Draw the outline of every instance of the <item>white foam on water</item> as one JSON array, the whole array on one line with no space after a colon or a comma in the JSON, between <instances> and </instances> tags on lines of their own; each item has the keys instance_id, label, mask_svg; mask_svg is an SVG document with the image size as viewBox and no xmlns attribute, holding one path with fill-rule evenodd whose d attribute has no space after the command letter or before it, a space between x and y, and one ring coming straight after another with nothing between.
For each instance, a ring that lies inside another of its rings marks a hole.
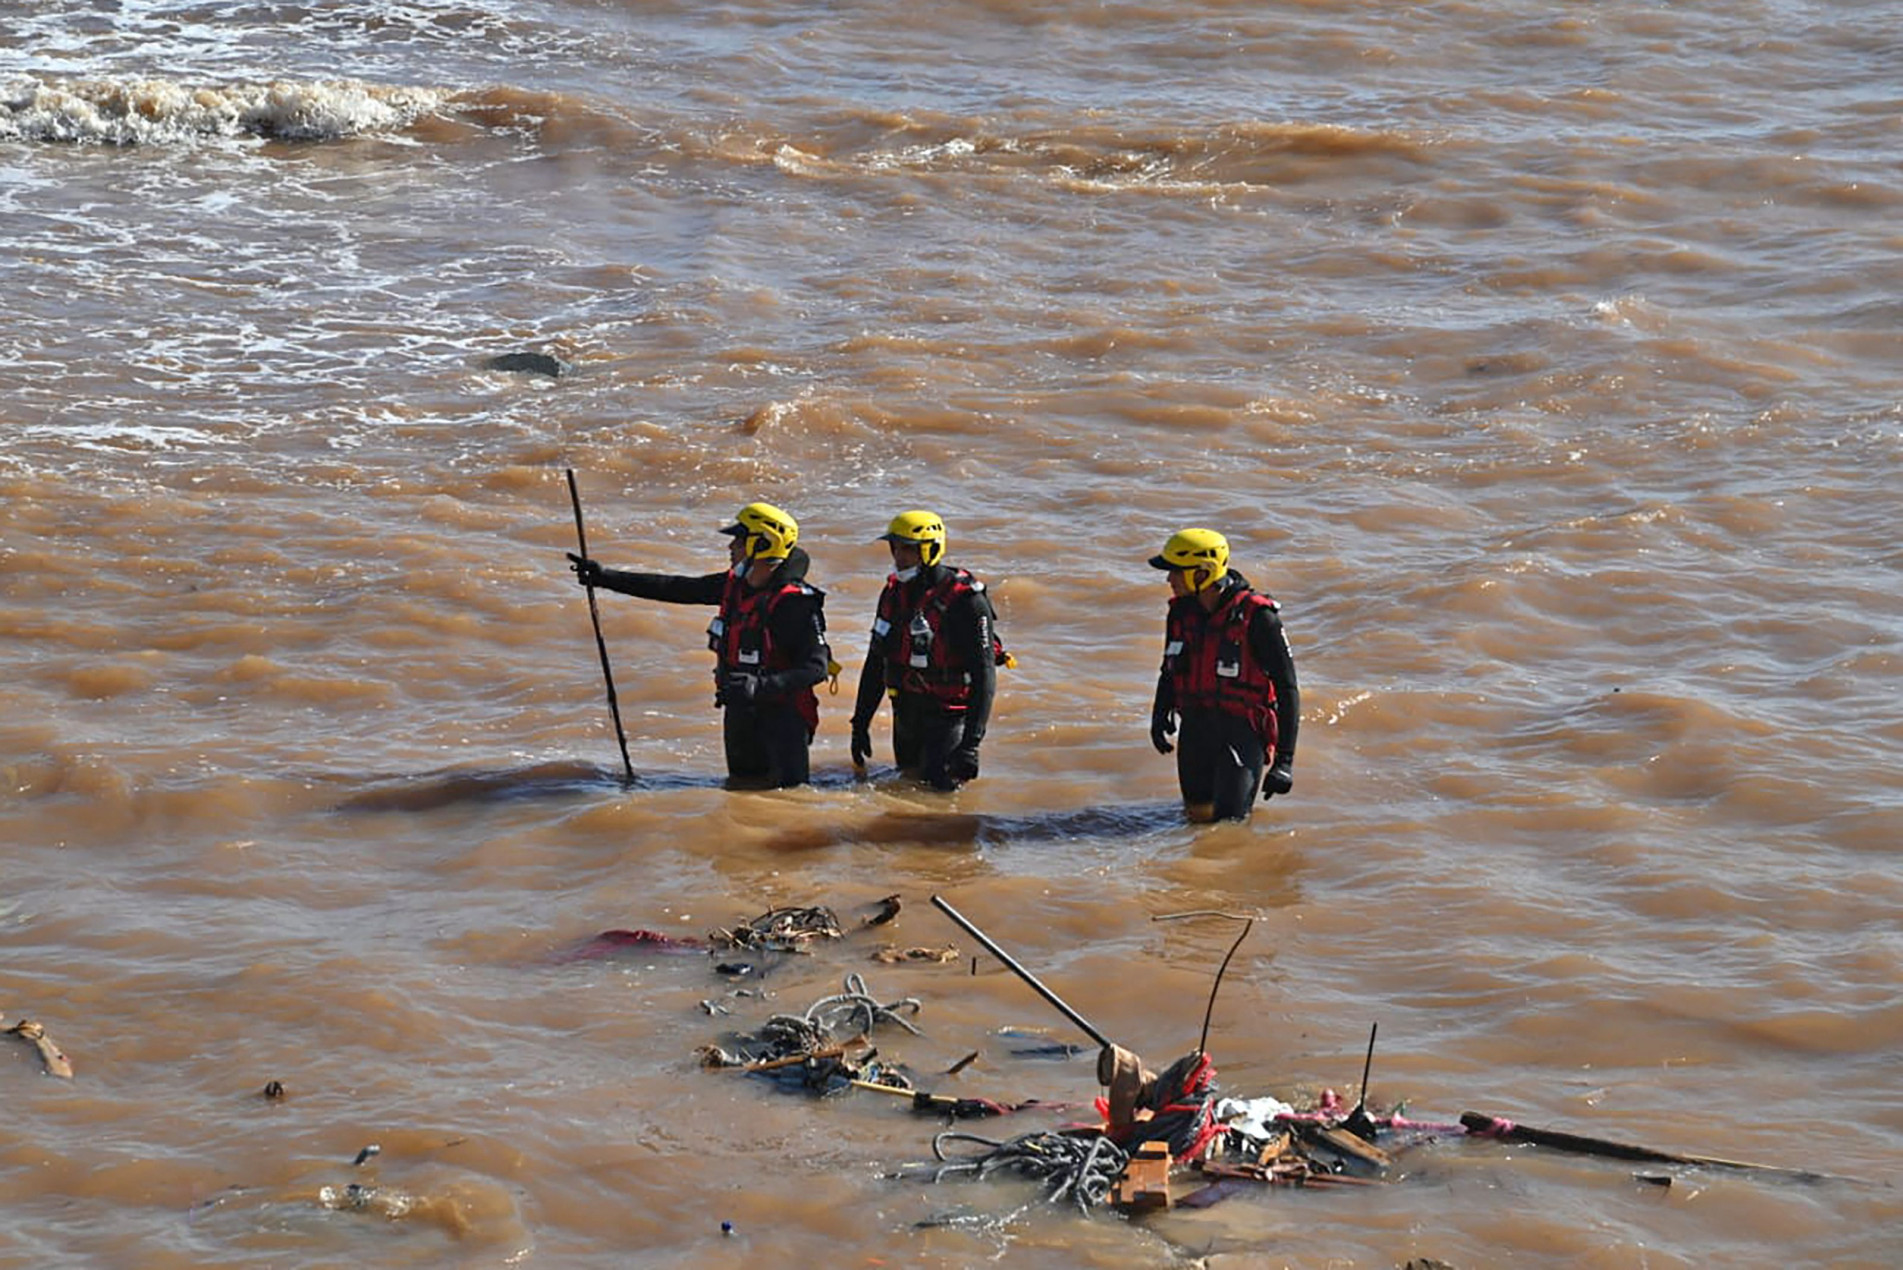
<instances>
[{"instance_id":1,"label":"white foam on water","mask_svg":"<svg viewBox=\"0 0 1903 1270\"><path fill-rule=\"evenodd\" d=\"M303 4L292 0L225 0L182 5L173 0L115 0L108 12L90 0L38 0L32 5L10 4L0 31L0 50L10 70L50 80L85 74L130 78L159 72L176 79L235 80L260 76L260 49L272 49L269 70L291 78L318 80L348 76L402 78L397 68L422 63L435 68L465 60L458 55L470 49L478 62L490 52L521 60L549 42L549 32L518 17L511 2L470 5L457 0L326 0Z\"/></svg>"},{"instance_id":2,"label":"white foam on water","mask_svg":"<svg viewBox=\"0 0 1903 1270\"><path fill-rule=\"evenodd\" d=\"M242 443L247 438L237 435L222 435L216 432L185 426L115 422L52 427L28 427L18 430L17 436L55 440L64 445L85 450L120 452L132 450L168 451L213 446L230 446Z\"/></svg>"},{"instance_id":3,"label":"white foam on water","mask_svg":"<svg viewBox=\"0 0 1903 1270\"><path fill-rule=\"evenodd\" d=\"M197 84L166 78L119 78L62 80L27 77L0 82L0 140L127 145L182 142L206 138L262 138L282 140L327 141L368 134L393 134L440 108L447 94L430 88L374 85L354 80L306 81L283 80L219 85Z\"/></svg>"}]
</instances>

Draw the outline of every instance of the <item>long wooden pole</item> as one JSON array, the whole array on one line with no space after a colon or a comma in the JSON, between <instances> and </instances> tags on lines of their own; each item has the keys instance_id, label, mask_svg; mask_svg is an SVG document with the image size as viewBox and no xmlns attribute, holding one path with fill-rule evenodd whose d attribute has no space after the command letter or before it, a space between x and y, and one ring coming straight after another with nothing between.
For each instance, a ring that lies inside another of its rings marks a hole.
<instances>
[{"instance_id":1,"label":"long wooden pole","mask_svg":"<svg viewBox=\"0 0 1903 1270\"><path fill-rule=\"evenodd\" d=\"M1534 1144L1560 1150L1626 1160L1700 1166L1776 1174L1799 1181L1851 1180L1813 1171L1700 1155L1665 1151L1639 1145L1524 1125L1502 1118L1472 1111L1461 1113L1460 1122L1470 1135Z\"/></svg>"},{"instance_id":2,"label":"long wooden pole","mask_svg":"<svg viewBox=\"0 0 1903 1270\"><path fill-rule=\"evenodd\" d=\"M635 778L627 746L608 654L603 637L594 586L588 584L586 588L594 634L606 686L606 693L627 782L632 783ZM585 559L589 558L582 510L574 471L566 468L566 477L572 503L580 555Z\"/></svg>"}]
</instances>

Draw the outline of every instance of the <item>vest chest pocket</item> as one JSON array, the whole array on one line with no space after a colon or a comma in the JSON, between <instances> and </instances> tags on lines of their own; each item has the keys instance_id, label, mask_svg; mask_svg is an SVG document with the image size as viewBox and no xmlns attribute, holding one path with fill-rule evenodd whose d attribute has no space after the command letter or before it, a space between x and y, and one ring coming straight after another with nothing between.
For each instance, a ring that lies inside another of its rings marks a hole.
<instances>
[{"instance_id":1,"label":"vest chest pocket","mask_svg":"<svg viewBox=\"0 0 1903 1270\"><path fill-rule=\"evenodd\" d=\"M1239 678L1241 674L1241 649L1239 641L1225 641L1219 646L1215 667L1216 676L1223 678Z\"/></svg>"},{"instance_id":2,"label":"vest chest pocket","mask_svg":"<svg viewBox=\"0 0 1903 1270\"><path fill-rule=\"evenodd\" d=\"M922 670L930 665L930 657L934 634L930 623L921 611L913 614L908 630L910 643L909 666Z\"/></svg>"}]
</instances>

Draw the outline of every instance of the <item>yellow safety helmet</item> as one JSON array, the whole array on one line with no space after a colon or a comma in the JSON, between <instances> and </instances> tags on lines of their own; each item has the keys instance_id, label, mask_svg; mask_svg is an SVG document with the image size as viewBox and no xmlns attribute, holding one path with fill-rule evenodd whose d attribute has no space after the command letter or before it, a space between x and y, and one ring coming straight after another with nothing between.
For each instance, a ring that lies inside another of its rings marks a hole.
<instances>
[{"instance_id":1,"label":"yellow safety helmet","mask_svg":"<svg viewBox=\"0 0 1903 1270\"><path fill-rule=\"evenodd\" d=\"M1199 591L1226 576L1228 571L1229 547L1226 538L1211 529L1193 528L1178 531L1170 537L1161 553L1150 558L1149 563L1158 569L1191 571L1190 584L1192 590Z\"/></svg>"},{"instance_id":2,"label":"yellow safety helmet","mask_svg":"<svg viewBox=\"0 0 1903 1270\"><path fill-rule=\"evenodd\" d=\"M880 536L880 541L912 543L919 547L923 565L935 565L945 553L946 531L942 520L935 514L921 509L902 513L892 519L885 534Z\"/></svg>"},{"instance_id":3,"label":"yellow safety helmet","mask_svg":"<svg viewBox=\"0 0 1903 1270\"><path fill-rule=\"evenodd\" d=\"M744 539L742 555L746 559L785 559L798 540L798 526L793 517L779 508L764 502L753 502L738 511L736 522L720 532Z\"/></svg>"}]
</instances>

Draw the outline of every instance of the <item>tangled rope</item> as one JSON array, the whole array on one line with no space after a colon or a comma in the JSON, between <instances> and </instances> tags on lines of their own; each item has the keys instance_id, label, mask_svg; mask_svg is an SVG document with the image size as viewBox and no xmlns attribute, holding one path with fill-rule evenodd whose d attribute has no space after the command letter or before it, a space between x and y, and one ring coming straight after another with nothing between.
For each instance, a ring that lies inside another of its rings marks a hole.
<instances>
[{"instance_id":1,"label":"tangled rope","mask_svg":"<svg viewBox=\"0 0 1903 1270\"><path fill-rule=\"evenodd\" d=\"M959 1131L947 1131L933 1138L933 1155L941 1162L932 1179L936 1183L951 1175L966 1174L983 1179L1003 1169L1046 1184L1046 1199L1053 1204L1071 1200L1082 1213L1105 1201L1130 1158L1122 1148L1102 1135L1074 1136L1050 1131L1027 1134L1002 1142ZM971 1142L987 1148L984 1152L960 1159L949 1159L943 1149L947 1142Z\"/></svg>"},{"instance_id":2,"label":"tangled rope","mask_svg":"<svg viewBox=\"0 0 1903 1270\"><path fill-rule=\"evenodd\" d=\"M1161 1139L1167 1141L1173 1158L1188 1159L1196 1157L1223 1131L1213 1112L1217 1094L1215 1064L1201 1051L1180 1058L1161 1074L1144 1105L1153 1109L1154 1118L1132 1125L1132 1133L1141 1140Z\"/></svg>"},{"instance_id":3,"label":"tangled rope","mask_svg":"<svg viewBox=\"0 0 1903 1270\"><path fill-rule=\"evenodd\" d=\"M906 1008L915 1016L922 1007L918 998L905 998L883 1005L870 995L863 977L856 972L846 975L844 992L818 1000L801 1015L774 1015L763 1025L761 1036L777 1044L783 1035L789 1043L784 1053L816 1049L845 1032L869 1035L880 1021L894 1023L916 1036L921 1034L918 1028L896 1012Z\"/></svg>"}]
</instances>

